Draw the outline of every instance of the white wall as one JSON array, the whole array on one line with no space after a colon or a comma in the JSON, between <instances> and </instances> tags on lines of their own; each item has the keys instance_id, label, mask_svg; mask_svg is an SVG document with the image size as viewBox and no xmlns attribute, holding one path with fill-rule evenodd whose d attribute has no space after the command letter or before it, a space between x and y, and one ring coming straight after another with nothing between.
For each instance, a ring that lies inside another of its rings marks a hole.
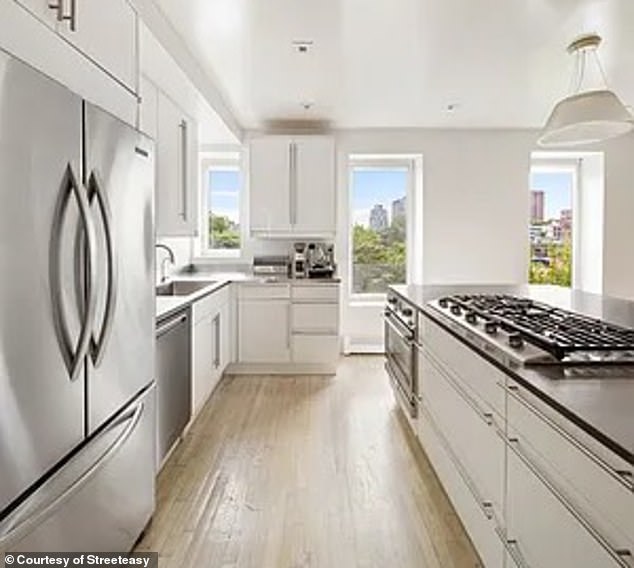
<instances>
[{"instance_id":1,"label":"white wall","mask_svg":"<svg viewBox=\"0 0 634 568\"><path fill-rule=\"evenodd\" d=\"M606 155L605 159L606 181L603 265L604 269L603 294L630 299L634 299L634 133L626 137L615 139L605 144Z\"/></svg>"},{"instance_id":2,"label":"white wall","mask_svg":"<svg viewBox=\"0 0 634 568\"><path fill-rule=\"evenodd\" d=\"M402 129L339 131L338 136L338 256L344 291L342 321L342 333L354 344L368 347L382 343L381 305L350 304L348 295L349 281L349 227L347 158L351 154L361 153L384 154L423 154L423 283L520 283L526 280L528 249L527 231L529 198L527 187L531 152L537 134L527 131L499 130L454 130Z\"/></svg>"}]
</instances>

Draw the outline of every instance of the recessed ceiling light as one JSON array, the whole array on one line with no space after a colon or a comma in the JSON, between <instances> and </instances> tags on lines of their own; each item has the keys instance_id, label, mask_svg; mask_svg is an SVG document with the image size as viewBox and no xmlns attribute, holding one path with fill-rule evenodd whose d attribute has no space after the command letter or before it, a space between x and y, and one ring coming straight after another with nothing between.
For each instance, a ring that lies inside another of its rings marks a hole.
<instances>
[{"instance_id":1,"label":"recessed ceiling light","mask_svg":"<svg viewBox=\"0 0 634 568\"><path fill-rule=\"evenodd\" d=\"M312 48L314 44L313 40L294 40L292 43L293 48L299 53L304 54L309 52Z\"/></svg>"}]
</instances>

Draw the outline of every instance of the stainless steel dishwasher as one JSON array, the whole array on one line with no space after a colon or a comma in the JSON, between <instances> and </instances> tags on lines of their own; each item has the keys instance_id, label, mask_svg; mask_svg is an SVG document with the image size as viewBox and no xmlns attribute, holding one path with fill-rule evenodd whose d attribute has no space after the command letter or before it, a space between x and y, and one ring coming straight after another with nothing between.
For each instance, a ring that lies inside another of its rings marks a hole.
<instances>
[{"instance_id":1,"label":"stainless steel dishwasher","mask_svg":"<svg viewBox=\"0 0 634 568\"><path fill-rule=\"evenodd\" d=\"M191 333L190 316L190 310L188 308L169 317L159 320L156 331L157 339L157 387L158 409L158 451L159 465L161 465L169 451L183 431L191 416L191 358L190 337Z\"/></svg>"}]
</instances>

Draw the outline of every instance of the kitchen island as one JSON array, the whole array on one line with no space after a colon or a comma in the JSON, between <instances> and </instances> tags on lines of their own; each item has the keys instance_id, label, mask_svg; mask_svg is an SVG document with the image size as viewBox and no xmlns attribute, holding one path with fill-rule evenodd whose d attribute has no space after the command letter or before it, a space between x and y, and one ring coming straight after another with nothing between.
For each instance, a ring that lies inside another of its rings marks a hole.
<instances>
[{"instance_id":1,"label":"kitchen island","mask_svg":"<svg viewBox=\"0 0 634 568\"><path fill-rule=\"evenodd\" d=\"M634 328L634 303L555 287L507 286L393 286L387 299L402 312L412 313L413 374L416 412L407 404L402 405L413 428L470 535L486 566L631 567L634 541L634 364L585 365L521 365L513 358L469 339L475 333L464 323L459 330L456 321L428 302L457 294L506 294L529 298L629 328Z\"/></svg>"}]
</instances>

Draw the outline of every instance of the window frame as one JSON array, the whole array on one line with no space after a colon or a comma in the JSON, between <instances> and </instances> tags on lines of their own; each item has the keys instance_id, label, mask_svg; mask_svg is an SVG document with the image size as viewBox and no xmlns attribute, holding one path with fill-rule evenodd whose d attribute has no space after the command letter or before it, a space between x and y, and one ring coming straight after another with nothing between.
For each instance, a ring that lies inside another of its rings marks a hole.
<instances>
[{"instance_id":1,"label":"window frame","mask_svg":"<svg viewBox=\"0 0 634 568\"><path fill-rule=\"evenodd\" d=\"M201 189L200 205L201 209L200 222L200 235L199 244L201 257L211 259L219 259L238 260L242 258L244 253L245 235L243 202L245 198L244 189L245 185L243 160L240 152L220 152L216 154L212 153L202 156L200 161ZM209 247L208 239L209 229L208 222L209 202L209 172L214 169L224 170L235 169L239 174L238 199L238 211L240 230L240 247L236 249L222 249Z\"/></svg>"},{"instance_id":2,"label":"window frame","mask_svg":"<svg viewBox=\"0 0 634 568\"><path fill-rule=\"evenodd\" d=\"M572 175L572 225L571 243L572 247L571 262L571 282L570 289L575 289L579 279L579 266L581 239L580 214L580 176L581 160L577 158L567 157L563 157L559 158L555 156L549 157L542 156L531 158L529 172L529 199L532 189L532 177L534 173L549 173L564 172ZM528 238L530 246L530 209L528 222L529 230ZM527 275L530 269L530 259L527 268Z\"/></svg>"},{"instance_id":3,"label":"window frame","mask_svg":"<svg viewBox=\"0 0 634 568\"><path fill-rule=\"evenodd\" d=\"M408 183L406 189L406 229L405 252L406 276L405 282L393 285L406 284L412 281L412 275L414 271L411 253L416 233L415 221L416 195L416 173L417 169L416 158L412 156L386 155L351 155L348 161L348 233L347 237L348 245L348 294L349 302L353 305L384 305L387 293L364 293L354 292L354 249L353 230L354 226L352 222L354 193L353 183L355 170L360 169L370 170L403 169L407 170Z\"/></svg>"}]
</instances>

